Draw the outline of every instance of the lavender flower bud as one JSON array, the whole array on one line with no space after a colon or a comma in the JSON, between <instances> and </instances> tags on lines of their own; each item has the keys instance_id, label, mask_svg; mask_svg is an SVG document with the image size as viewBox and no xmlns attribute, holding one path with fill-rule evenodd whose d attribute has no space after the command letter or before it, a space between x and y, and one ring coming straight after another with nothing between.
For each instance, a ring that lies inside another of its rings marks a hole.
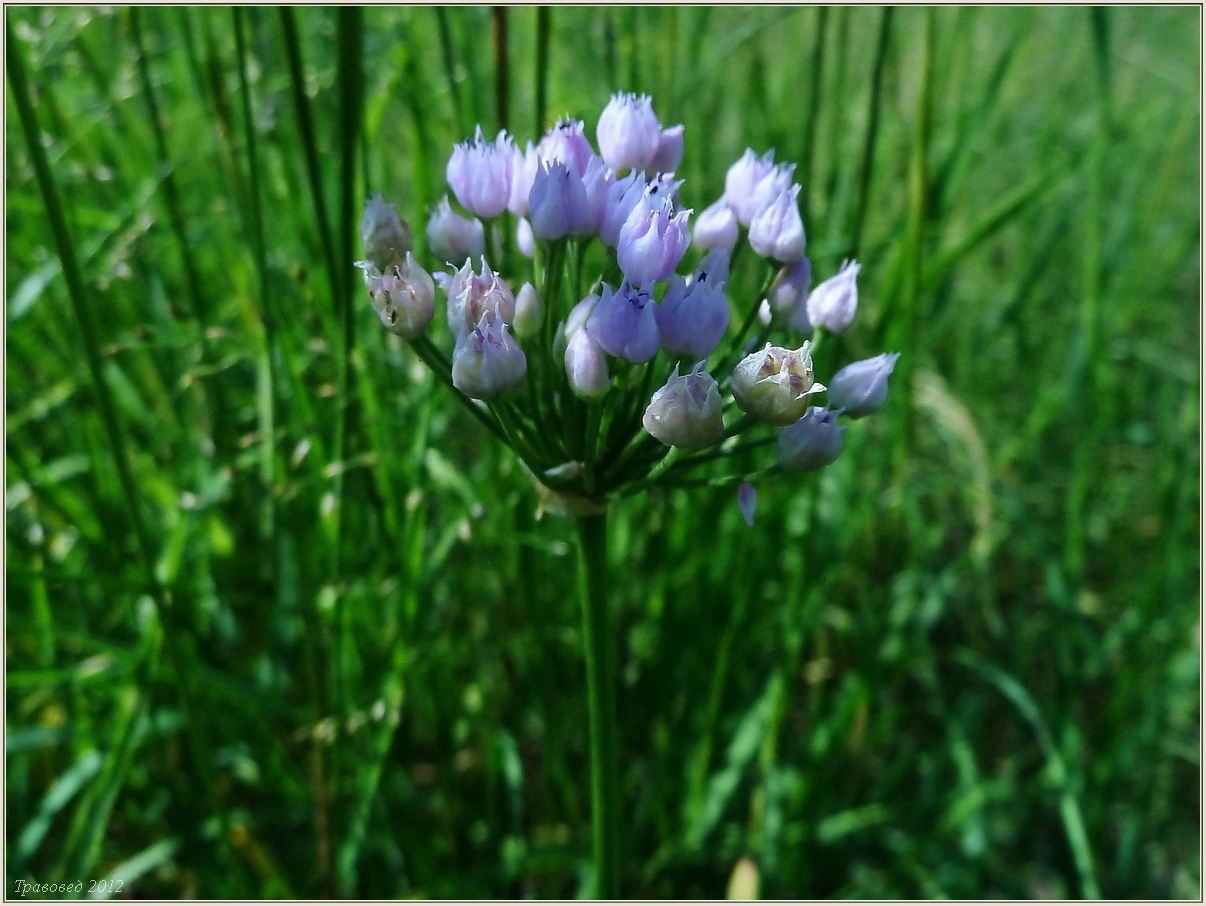
<instances>
[{"instance_id":1,"label":"lavender flower bud","mask_svg":"<svg viewBox=\"0 0 1206 906\"><path fill-rule=\"evenodd\" d=\"M509 325L514 319L516 303L514 296L508 285L491 270L484 257L481 257L481 275L475 275L469 259L453 278L448 287L448 304L447 317L450 330L457 335L478 324L483 315L488 314L492 320L499 320Z\"/></svg>"},{"instance_id":2,"label":"lavender flower bud","mask_svg":"<svg viewBox=\"0 0 1206 906\"><path fill-rule=\"evenodd\" d=\"M597 127L597 138L601 156L611 168L617 171L626 169L643 170L650 168L658 153L661 136L661 125L652 109L650 97L644 95L638 96L628 93L613 94L609 102L600 115Z\"/></svg>"},{"instance_id":3,"label":"lavender flower bud","mask_svg":"<svg viewBox=\"0 0 1206 906\"><path fill-rule=\"evenodd\" d=\"M541 239L553 240L563 238L583 215L587 205L586 190L581 177L574 169L559 161L540 163L530 197L530 216L534 235Z\"/></svg>"},{"instance_id":4,"label":"lavender flower bud","mask_svg":"<svg viewBox=\"0 0 1206 906\"><path fill-rule=\"evenodd\" d=\"M834 376L829 389L829 405L852 418L860 418L878 411L885 401L888 387L888 379L901 353L886 353L869 359L858 361L844 367Z\"/></svg>"},{"instance_id":5,"label":"lavender flower bud","mask_svg":"<svg viewBox=\"0 0 1206 906\"><path fill-rule=\"evenodd\" d=\"M704 362L698 362L689 374L679 377L677 364L668 382L654 393L642 419L642 424L651 435L667 446L696 449L712 445L723 437L722 402L716 381L701 369Z\"/></svg>"},{"instance_id":6,"label":"lavender flower bud","mask_svg":"<svg viewBox=\"0 0 1206 906\"><path fill-rule=\"evenodd\" d=\"M513 146L511 187L507 208L517 216L527 215L529 208L529 198L539 164L537 152L530 140L526 144L526 150L521 152L517 146Z\"/></svg>"},{"instance_id":7,"label":"lavender flower bud","mask_svg":"<svg viewBox=\"0 0 1206 906\"><path fill-rule=\"evenodd\" d=\"M757 491L753 484L746 482L739 485L737 499L738 507L748 527L752 528L754 524L754 519L757 503Z\"/></svg>"},{"instance_id":8,"label":"lavender flower bud","mask_svg":"<svg viewBox=\"0 0 1206 906\"><path fill-rule=\"evenodd\" d=\"M483 313L479 322L474 328L460 333L453 351L451 373L454 386L472 399L488 399L513 390L522 384L526 371L526 357L516 341L510 335L506 324Z\"/></svg>"},{"instance_id":9,"label":"lavender flower bud","mask_svg":"<svg viewBox=\"0 0 1206 906\"><path fill-rule=\"evenodd\" d=\"M684 152L683 134L684 126L680 124L662 130L659 137L657 152L650 164L649 169L664 172L675 172L681 164Z\"/></svg>"},{"instance_id":10,"label":"lavender flower bud","mask_svg":"<svg viewBox=\"0 0 1206 906\"><path fill-rule=\"evenodd\" d=\"M577 173L580 177L585 175L590 158L595 155L584 133L584 123L580 120L560 118L552 129L548 131L537 147L536 152L541 161L548 163L558 160Z\"/></svg>"},{"instance_id":11,"label":"lavender flower bud","mask_svg":"<svg viewBox=\"0 0 1206 906\"><path fill-rule=\"evenodd\" d=\"M838 273L820 284L810 295L807 302L807 317L814 326L823 327L836 334L843 333L854 321L858 303L857 278L862 266L856 261L844 261Z\"/></svg>"},{"instance_id":12,"label":"lavender flower bud","mask_svg":"<svg viewBox=\"0 0 1206 906\"><path fill-rule=\"evenodd\" d=\"M598 399L605 395L610 386L610 378L604 351L593 337L588 329L580 328L571 335L564 354L564 363L570 386L577 395L589 399Z\"/></svg>"},{"instance_id":13,"label":"lavender flower bud","mask_svg":"<svg viewBox=\"0 0 1206 906\"><path fill-rule=\"evenodd\" d=\"M608 188L605 210L600 224L599 235L604 244L613 249L617 246L621 229L638 202L645 192L645 185L642 174L637 171L633 171L623 178L616 179Z\"/></svg>"},{"instance_id":14,"label":"lavender flower bud","mask_svg":"<svg viewBox=\"0 0 1206 906\"><path fill-rule=\"evenodd\" d=\"M464 218L452 211L446 195L438 204L427 223L427 234L429 249L437 259L447 262L461 261L468 257L480 257L484 252L484 229L480 220Z\"/></svg>"},{"instance_id":15,"label":"lavender flower bud","mask_svg":"<svg viewBox=\"0 0 1206 906\"><path fill-rule=\"evenodd\" d=\"M704 248L731 248L735 246L739 235L736 217L723 197L703 211L697 219L694 230L694 239L696 244Z\"/></svg>"},{"instance_id":16,"label":"lavender flower bud","mask_svg":"<svg viewBox=\"0 0 1206 906\"><path fill-rule=\"evenodd\" d=\"M670 285L656 313L662 346L672 355L692 361L705 358L716 349L728 326L730 318L730 308L724 292L724 283L705 269L701 269L690 284L681 275L672 277Z\"/></svg>"},{"instance_id":17,"label":"lavender flower bud","mask_svg":"<svg viewBox=\"0 0 1206 906\"><path fill-rule=\"evenodd\" d=\"M802 258L794 262L784 265L779 271L768 293L768 301L773 312L780 319L790 319L798 312L804 312L805 333L811 333L811 324L807 321L806 304L811 276L811 264L808 258Z\"/></svg>"},{"instance_id":18,"label":"lavender flower bud","mask_svg":"<svg viewBox=\"0 0 1206 906\"><path fill-rule=\"evenodd\" d=\"M446 168L446 179L461 205L479 217L494 217L506 209L511 198L512 171L514 163L514 146L511 138L501 130L493 144L484 140L479 126L473 139L456 145Z\"/></svg>"},{"instance_id":19,"label":"lavender flower bud","mask_svg":"<svg viewBox=\"0 0 1206 906\"><path fill-rule=\"evenodd\" d=\"M530 259L534 258L535 248L535 235L530 221L525 217L520 217L517 223L516 232L516 241L518 249L524 256Z\"/></svg>"},{"instance_id":20,"label":"lavender flower bud","mask_svg":"<svg viewBox=\"0 0 1206 906\"><path fill-rule=\"evenodd\" d=\"M804 415L808 407L808 396L824 390L824 386L814 382L809 342L805 341L799 350L792 350L767 344L763 350L754 352L742 359L734 369L731 385L734 397L741 409L761 420L772 424L789 425Z\"/></svg>"},{"instance_id":21,"label":"lavender flower bud","mask_svg":"<svg viewBox=\"0 0 1206 906\"><path fill-rule=\"evenodd\" d=\"M588 318L586 327L602 348L611 355L621 357L635 364L641 364L653 358L659 348L660 338L656 318L657 307L649 292L636 289L626 280L616 293L606 284L602 285L604 292Z\"/></svg>"},{"instance_id":22,"label":"lavender flower bud","mask_svg":"<svg viewBox=\"0 0 1206 906\"><path fill-rule=\"evenodd\" d=\"M778 437L777 451L779 464L788 471L816 471L830 464L840 456L844 446L844 434L849 425L838 425L838 413L828 408L814 406L809 408L803 417L796 422L782 429Z\"/></svg>"},{"instance_id":23,"label":"lavender flower bud","mask_svg":"<svg viewBox=\"0 0 1206 906\"><path fill-rule=\"evenodd\" d=\"M416 263L412 253L408 251L401 267L394 264L387 275L380 278L375 288L370 288L370 295L376 308L383 324L389 332L408 338L418 337L432 320L434 313L434 282L429 273Z\"/></svg>"},{"instance_id":24,"label":"lavender flower bud","mask_svg":"<svg viewBox=\"0 0 1206 906\"><path fill-rule=\"evenodd\" d=\"M607 205L610 189L615 181L615 175L599 156L592 156L582 178L586 199L586 203L571 227L571 232L577 235L597 235L607 211Z\"/></svg>"},{"instance_id":25,"label":"lavender flower bud","mask_svg":"<svg viewBox=\"0 0 1206 906\"><path fill-rule=\"evenodd\" d=\"M616 251L619 264L627 280L637 285L646 286L656 281L667 279L674 271L690 243L687 221L691 211L685 211L674 214L671 200L664 197L656 209L651 206L647 192L637 204L621 229Z\"/></svg>"},{"instance_id":26,"label":"lavender flower bud","mask_svg":"<svg viewBox=\"0 0 1206 906\"><path fill-rule=\"evenodd\" d=\"M409 226L398 214L393 205L386 200L382 192L378 192L365 206L360 223L360 233L365 257L381 271L386 271L394 259L401 260L413 247L412 233Z\"/></svg>"},{"instance_id":27,"label":"lavender flower bud","mask_svg":"<svg viewBox=\"0 0 1206 906\"><path fill-rule=\"evenodd\" d=\"M751 248L761 256L784 262L797 260L803 255L805 244L805 234L796 199L800 190L800 185L792 185L788 190L781 192L769 203L760 209L751 222L748 237Z\"/></svg>"},{"instance_id":28,"label":"lavender flower bud","mask_svg":"<svg viewBox=\"0 0 1206 906\"><path fill-rule=\"evenodd\" d=\"M517 336L524 338L532 336L538 331L543 321L544 307L542 300L531 283L525 282L516 296L514 316L512 325Z\"/></svg>"},{"instance_id":29,"label":"lavender flower bud","mask_svg":"<svg viewBox=\"0 0 1206 906\"><path fill-rule=\"evenodd\" d=\"M726 174L724 199L732 210L738 222L747 227L756 211L753 206L753 196L755 188L774 168L774 150L768 151L761 157L757 157L751 148L747 148L742 157L730 167Z\"/></svg>"}]
</instances>

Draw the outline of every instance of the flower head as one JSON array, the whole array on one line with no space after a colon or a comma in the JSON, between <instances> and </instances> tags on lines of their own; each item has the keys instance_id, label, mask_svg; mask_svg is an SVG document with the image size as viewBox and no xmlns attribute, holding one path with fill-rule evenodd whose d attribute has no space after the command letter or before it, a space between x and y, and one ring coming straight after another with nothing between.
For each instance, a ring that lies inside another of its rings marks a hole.
<instances>
[{"instance_id":1,"label":"flower head","mask_svg":"<svg viewBox=\"0 0 1206 906\"><path fill-rule=\"evenodd\" d=\"M704 248L731 248L736 245L738 238L738 226L736 217L726 201L723 197L704 210L696 220L694 231L694 239L696 244Z\"/></svg>"},{"instance_id":2,"label":"flower head","mask_svg":"<svg viewBox=\"0 0 1206 906\"><path fill-rule=\"evenodd\" d=\"M610 386L610 379L604 350L585 327L575 330L570 337L564 355L564 365L570 386L577 395L589 399L597 399L605 395Z\"/></svg>"},{"instance_id":3,"label":"flower head","mask_svg":"<svg viewBox=\"0 0 1206 906\"><path fill-rule=\"evenodd\" d=\"M840 369L831 381L828 398L830 406L843 412L847 416L857 419L878 411L885 401L888 387L888 379L901 353L885 353L868 359L857 361Z\"/></svg>"},{"instance_id":4,"label":"flower head","mask_svg":"<svg viewBox=\"0 0 1206 906\"><path fill-rule=\"evenodd\" d=\"M506 209L511 197L511 185L514 162L514 141L501 130L493 143L487 142L483 137L479 126L473 139L456 145L446 168L446 178L460 205L480 217L494 217Z\"/></svg>"},{"instance_id":5,"label":"flower head","mask_svg":"<svg viewBox=\"0 0 1206 906\"><path fill-rule=\"evenodd\" d=\"M814 406L809 408L803 417L780 431L777 446L778 461L783 468L789 471L816 471L830 464L840 456L844 446L843 435L849 425L838 425L838 413L828 408Z\"/></svg>"},{"instance_id":6,"label":"flower head","mask_svg":"<svg viewBox=\"0 0 1206 906\"><path fill-rule=\"evenodd\" d=\"M575 171L580 176L584 176L590 159L596 155L584 133L584 125L582 121L566 117L559 119L554 127L547 132L536 149L539 159L547 163L559 161Z\"/></svg>"},{"instance_id":7,"label":"flower head","mask_svg":"<svg viewBox=\"0 0 1206 906\"><path fill-rule=\"evenodd\" d=\"M810 295L807 302L807 316L812 325L822 327L834 333L840 334L850 327L855 317L858 302L857 277L861 268L857 261L844 261L838 273L821 283Z\"/></svg>"},{"instance_id":8,"label":"flower head","mask_svg":"<svg viewBox=\"0 0 1206 906\"><path fill-rule=\"evenodd\" d=\"M370 301L388 332L408 338L417 337L427 326L434 316L434 282L430 274L415 262L413 254L408 251L403 264L393 263L383 276L370 261L356 262L364 271Z\"/></svg>"},{"instance_id":9,"label":"flower head","mask_svg":"<svg viewBox=\"0 0 1206 906\"><path fill-rule=\"evenodd\" d=\"M516 145L512 145L512 170L511 185L507 207L516 216L527 215L529 208L529 197L539 164L538 152L529 139L523 152Z\"/></svg>"},{"instance_id":10,"label":"flower head","mask_svg":"<svg viewBox=\"0 0 1206 906\"><path fill-rule=\"evenodd\" d=\"M643 416L642 423L646 430L665 445L691 449L707 447L723 438L722 402L716 381L701 369L704 362L698 362L690 373L680 376L676 365L672 375L664 386L655 392Z\"/></svg>"},{"instance_id":11,"label":"flower head","mask_svg":"<svg viewBox=\"0 0 1206 906\"><path fill-rule=\"evenodd\" d=\"M530 197L530 216L534 236L543 239L553 240L563 238L586 214L588 199L581 176L571 167L560 161L540 163Z\"/></svg>"},{"instance_id":12,"label":"flower head","mask_svg":"<svg viewBox=\"0 0 1206 906\"><path fill-rule=\"evenodd\" d=\"M383 192L379 192L367 202L360 223L360 232L365 257L384 273L395 259L400 260L413 248L413 239L409 225L400 217L393 205L386 200Z\"/></svg>"},{"instance_id":13,"label":"flower head","mask_svg":"<svg viewBox=\"0 0 1206 906\"><path fill-rule=\"evenodd\" d=\"M762 421L787 426L803 416L808 407L808 396L823 391L825 387L814 382L809 342L805 341L799 350L792 350L767 344L763 350L752 353L740 361L734 370L731 384L734 397L740 408Z\"/></svg>"}]
</instances>

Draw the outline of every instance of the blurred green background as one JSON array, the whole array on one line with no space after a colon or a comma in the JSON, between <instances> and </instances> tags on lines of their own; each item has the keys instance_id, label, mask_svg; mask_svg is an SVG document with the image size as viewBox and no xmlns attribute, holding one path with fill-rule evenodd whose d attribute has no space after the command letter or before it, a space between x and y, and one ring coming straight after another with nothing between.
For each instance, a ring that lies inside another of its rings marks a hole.
<instances>
[{"instance_id":1,"label":"blurred green background","mask_svg":"<svg viewBox=\"0 0 1206 906\"><path fill-rule=\"evenodd\" d=\"M611 560L618 645L624 891L639 897L723 897L740 860L763 897L1200 897L1200 10L1196 8L818 8L90 9L9 7L6 160L7 883L123 879L121 894L155 897L570 897L591 870L585 708L572 536L565 520L541 518L523 473L402 346L389 341L360 293L356 223L366 194L383 188L422 238L426 208L442 196L446 155L477 124L534 139L564 112L586 119L588 136L613 90L649 91L663 124L685 123L684 200L699 211L722 193L724 172L747 146L796 162L816 279L856 254L862 263L860 315L833 362L902 350L885 412L854 427L835 466L763 487L755 529L744 527L731 488L651 493L614 508ZM37 157L17 116L24 97L37 115ZM34 178L40 156L56 192Z\"/></svg>"}]
</instances>

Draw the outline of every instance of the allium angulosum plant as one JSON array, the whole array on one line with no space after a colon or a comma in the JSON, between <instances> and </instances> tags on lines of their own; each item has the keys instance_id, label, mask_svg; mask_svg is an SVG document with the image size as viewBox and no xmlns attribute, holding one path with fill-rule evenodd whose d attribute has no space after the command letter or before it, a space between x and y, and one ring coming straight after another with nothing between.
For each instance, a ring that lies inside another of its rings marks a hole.
<instances>
[{"instance_id":1,"label":"allium angulosum plant","mask_svg":"<svg viewBox=\"0 0 1206 906\"><path fill-rule=\"evenodd\" d=\"M530 474L542 509L574 518L579 533L592 767L592 821L598 898L619 896L613 645L606 603L606 513L609 503L655 486L739 484L738 503L748 523L754 523L754 479L823 469L842 454L847 423L880 409L898 353L847 364L824 385L814 380L814 356L822 332L843 333L856 317L858 263L850 262L810 292L811 272L791 165L748 150L727 172L722 196L693 219L674 174L683 158L683 125L663 129L647 96L615 94L598 118L595 152L580 121L564 117L538 141L521 148L505 131L489 141L480 132L453 149L445 174L462 214L444 198L430 213L426 228L432 273L414 258L411 229L381 193L367 203L361 225L365 260L359 262L372 306L386 330L403 338L483 425L516 454ZM761 293L730 299L730 273L739 262L761 273ZM452 340L450 354L439 329L428 333L436 308L437 285Z\"/></svg>"}]
</instances>

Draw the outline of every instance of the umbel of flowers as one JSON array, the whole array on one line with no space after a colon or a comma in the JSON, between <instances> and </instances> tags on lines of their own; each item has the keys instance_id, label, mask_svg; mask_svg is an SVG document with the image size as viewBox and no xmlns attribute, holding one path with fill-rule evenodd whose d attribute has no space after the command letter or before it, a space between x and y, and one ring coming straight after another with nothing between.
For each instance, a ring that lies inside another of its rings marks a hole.
<instances>
[{"instance_id":1,"label":"umbel of flowers","mask_svg":"<svg viewBox=\"0 0 1206 906\"><path fill-rule=\"evenodd\" d=\"M873 413L883 405L897 353L848 364L819 383L814 360L826 333L841 334L853 325L858 305L858 262L844 262L839 272L812 288L793 165L749 149L727 171L722 194L696 212L684 199L684 181L675 177L684 153L682 124L663 129L648 97L615 93L599 116L593 146L582 121L563 117L536 143L520 144L504 131L489 140L481 131L452 149L445 176L459 210L445 197L429 214L426 226L428 260L416 261L410 227L380 193L368 202L361 223L365 260L359 262L372 305L386 330L405 338L485 425L519 456L535 481L543 507L571 514L601 509L610 501L657 484L745 483L777 473L820 470L842 455L847 422ZM762 291L742 297L730 292L730 271L739 265L760 272ZM450 339L431 326L438 303L444 306Z\"/></svg>"}]
</instances>

